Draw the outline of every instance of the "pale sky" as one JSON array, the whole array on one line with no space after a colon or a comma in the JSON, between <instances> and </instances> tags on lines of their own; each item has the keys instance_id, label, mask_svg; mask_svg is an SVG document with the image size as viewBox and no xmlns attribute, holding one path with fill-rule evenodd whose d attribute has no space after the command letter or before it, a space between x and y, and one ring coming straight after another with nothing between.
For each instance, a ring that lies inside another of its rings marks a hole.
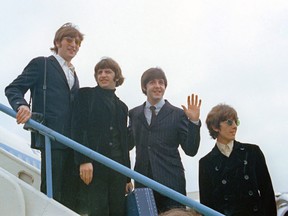
<instances>
[{"instance_id":1,"label":"pale sky","mask_svg":"<svg viewBox=\"0 0 288 216\"><path fill-rule=\"evenodd\" d=\"M52 0L46 1L33 0L17 1L1 1L0 17L1 29L0 40L2 57L0 61L2 76L0 83L0 103L9 106L3 89L19 74L32 58L39 56L47 56L51 54L50 50L56 30L66 22L71 22L78 26L81 32L86 35L78 54L72 62L76 68L81 87L94 86L93 69L102 56L113 57L120 65L126 78L123 85L117 88L116 94L131 108L143 103L146 99L140 88L140 77L145 70L151 67L161 67L166 73L168 84L165 97L171 103L179 107L186 102L186 96L195 92L203 100L201 114L202 125L201 132L201 142L198 154L194 157L181 156L186 170L187 191L198 191L198 161L212 149L215 143L209 136L205 123L206 116L212 107L220 103L229 104L237 110L241 121L236 138L238 141L258 144L265 155L273 183L275 192L288 192L288 170L286 166L288 147L284 142L288 127L287 75L288 43L288 0L282 0L153 0L87 0L83 1L75 0ZM0 114L0 126L15 132L29 141L29 133L23 130L21 126L17 126L13 118Z\"/></svg>"}]
</instances>

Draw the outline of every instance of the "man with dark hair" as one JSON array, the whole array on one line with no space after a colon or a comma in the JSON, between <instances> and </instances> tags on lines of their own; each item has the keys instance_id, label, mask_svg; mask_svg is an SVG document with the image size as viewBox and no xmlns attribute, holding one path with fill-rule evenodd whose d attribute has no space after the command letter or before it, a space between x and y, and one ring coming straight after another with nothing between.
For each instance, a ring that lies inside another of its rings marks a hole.
<instances>
[{"instance_id":1,"label":"man with dark hair","mask_svg":"<svg viewBox=\"0 0 288 216\"><path fill-rule=\"evenodd\" d=\"M275 199L273 187L263 153L257 145L238 142L235 138L239 122L237 113L235 109L225 104L220 104L212 108L208 114L206 120L207 127L212 138L216 139L216 143L212 151L199 160L199 182L200 202L205 205L228 216L277 216Z\"/></svg>"},{"instance_id":2,"label":"man with dark hair","mask_svg":"<svg viewBox=\"0 0 288 216\"><path fill-rule=\"evenodd\" d=\"M164 72L159 68L151 68L144 72L141 78L141 84L142 92L148 97L145 103L129 111L129 132L130 150L136 145L136 154L135 171L136 171L176 191L186 195L186 184L184 170L178 149L179 144L188 156L195 156L199 148L200 136L200 129L201 123L199 119L200 114L201 100L199 100L197 95L187 96L188 107L182 106L183 110L172 105L168 101L163 98L167 85L167 80ZM155 200L159 212L163 212L172 208L183 207L183 205L154 191ZM140 183L136 182L134 187L144 187Z\"/></svg>"},{"instance_id":3,"label":"man with dark hair","mask_svg":"<svg viewBox=\"0 0 288 216\"><path fill-rule=\"evenodd\" d=\"M44 124L48 127L66 136L70 137L71 133L71 121L72 107L74 102L74 98L79 88L79 82L71 61L76 55L83 39L83 35L75 26L70 23L66 23L56 31L54 42L54 47L50 49L55 53L48 57L38 57L31 60L24 70L11 84L6 87L5 92L11 106L17 113L16 117L18 125L25 123L31 118L31 111L39 113L44 117ZM56 141L51 141L52 155L52 174L53 198L63 204L73 209L73 178L72 174L73 158L73 150ZM41 149L41 191L46 193L46 183L45 144L43 137L36 133L31 133L31 148ZM24 95L29 89L31 93L32 106L25 100Z\"/></svg>"},{"instance_id":4,"label":"man with dark hair","mask_svg":"<svg viewBox=\"0 0 288 216\"><path fill-rule=\"evenodd\" d=\"M120 86L124 81L121 69L117 62L110 58L104 58L96 64L94 76L98 86L91 88L80 88L78 96L73 123L73 138L80 143L89 148L113 160L130 168L130 163L127 139L127 130L128 108L115 94L116 87ZM88 213L89 216L125 216L125 194L132 185L127 177L79 153L76 153L75 161L79 168L80 186L79 213Z\"/></svg>"}]
</instances>

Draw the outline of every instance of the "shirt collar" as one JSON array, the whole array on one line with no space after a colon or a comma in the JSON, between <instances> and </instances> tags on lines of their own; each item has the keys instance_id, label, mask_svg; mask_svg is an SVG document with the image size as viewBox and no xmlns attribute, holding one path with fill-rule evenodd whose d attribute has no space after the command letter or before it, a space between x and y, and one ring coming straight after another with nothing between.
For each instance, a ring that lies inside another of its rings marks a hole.
<instances>
[{"instance_id":1,"label":"shirt collar","mask_svg":"<svg viewBox=\"0 0 288 216\"><path fill-rule=\"evenodd\" d=\"M223 144L217 141L217 142L216 144L221 153L229 157L229 156L233 149L234 141L233 139L232 141L231 141L227 144ZM229 148L229 152L227 152L227 145Z\"/></svg>"},{"instance_id":2,"label":"shirt collar","mask_svg":"<svg viewBox=\"0 0 288 216\"><path fill-rule=\"evenodd\" d=\"M156 108L156 114L158 110L159 111L164 105L165 104L165 100L162 98L158 103L154 105ZM147 100L145 104L145 108L148 108L149 110L150 106L152 106L148 100Z\"/></svg>"},{"instance_id":3,"label":"shirt collar","mask_svg":"<svg viewBox=\"0 0 288 216\"><path fill-rule=\"evenodd\" d=\"M68 65L65 59L59 55L57 54L53 54L54 56L57 60L62 68L65 66L69 68L74 71L74 67L71 62L70 65Z\"/></svg>"}]
</instances>

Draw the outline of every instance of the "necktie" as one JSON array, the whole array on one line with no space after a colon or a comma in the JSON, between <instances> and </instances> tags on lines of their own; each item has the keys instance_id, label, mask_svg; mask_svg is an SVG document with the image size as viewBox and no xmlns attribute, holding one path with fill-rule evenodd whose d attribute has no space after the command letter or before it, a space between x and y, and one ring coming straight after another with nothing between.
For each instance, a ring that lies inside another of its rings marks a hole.
<instances>
[{"instance_id":1,"label":"necktie","mask_svg":"<svg viewBox=\"0 0 288 216\"><path fill-rule=\"evenodd\" d=\"M155 124L156 116L156 111L155 113L156 107L154 106L150 106L151 114L152 112L151 119L150 126L154 124Z\"/></svg>"}]
</instances>

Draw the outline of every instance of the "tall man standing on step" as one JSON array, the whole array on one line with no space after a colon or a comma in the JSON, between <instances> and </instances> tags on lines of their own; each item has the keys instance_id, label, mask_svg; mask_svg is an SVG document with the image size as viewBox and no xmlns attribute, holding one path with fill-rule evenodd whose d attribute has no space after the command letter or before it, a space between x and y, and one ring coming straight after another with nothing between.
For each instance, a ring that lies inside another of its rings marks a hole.
<instances>
[{"instance_id":1,"label":"tall man standing on step","mask_svg":"<svg viewBox=\"0 0 288 216\"><path fill-rule=\"evenodd\" d=\"M186 183L183 165L181 159L178 149L179 144L188 156L195 156L199 148L200 138L200 129L201 123L199 119L200 114L201 100L198 100L198 96L193 94L187 98L188 107L182 105L183 110L172 105L168 101L163 98L167 85L167 80L164 72L159 68L151 68L144 72L141 78L141 84L142 92L148 97L145 103L129 111L129 132L130 150L136 145L136 160L134 170L170 188L175 190L186 196ZM183 205L154 191L154 195L157 207L160 213L172 208L183 207ZM136 181L135 187L146 187Z\"/></svg>"},{"instance_id":2,"label":"tall man standing on step","mask_svg":"<svg viewBox=\"0 0 288 216\"><path fill-rule=\"evenodd\" d=\"M17 113L16 118L18 124L24 124L31 118L31 112L36 112L41 114L44 118L44 124L48 127L68 137L71 135L71 117L73 104L75 96L79 88L79 82L71 61L76 55L79 50L84 35L71 23L66 23L57 30L54 39L54 46L50 49L55 53L48 57L39 57L32 59L19 76L10 84L6 87L5 92L11 106ZM54 199L72 209L74 208L73 197L74 182L72 173L73 165L73 150L62 144L56 141L51 140L52 160L52 174L53 196ZM44 140L42 136L36 133L31 133L31 148L41 149L41 191L46 194L46 172ZM32 105L24 99L24 95L30 89Z\"/></svg>"}]
</instances>

